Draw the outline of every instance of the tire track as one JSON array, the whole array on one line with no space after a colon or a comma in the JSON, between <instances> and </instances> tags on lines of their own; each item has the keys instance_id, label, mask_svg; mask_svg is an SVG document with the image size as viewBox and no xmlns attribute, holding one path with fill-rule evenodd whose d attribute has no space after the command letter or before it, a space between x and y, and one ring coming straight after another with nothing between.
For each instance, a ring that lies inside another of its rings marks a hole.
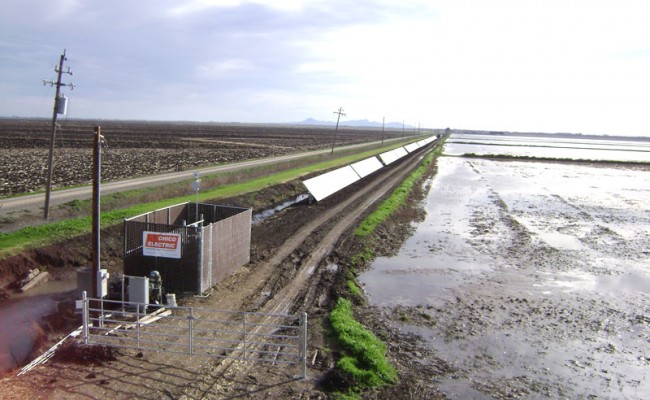
<instances>
[{"instance_id":1,"label":"tire track","mask_svg":"<svg viewBox=\"0 0 650 400\"><path fill-rule=\"evenodd\" d=\"M302 263L297 273L290 282L276 293L263 305L259 312L272 314L289 313L293 304L300 294L306 291L313 296L314 292L308 289L316 283L308 284L321 263L331 252L341 236L357 222L365 211L400 184L419 163L423 154L433 147L429 146L414 154L397 168L376 178L354 194L300 229L286 241L280 249L262 268L272 270L301 245L312 234L319 228L329 229L325 235ZM190 385L181 399L196 399L213 398L218 387L218 382L227 373L234 373L238 376L246 376L254 364L240 360L226 359L202 374L202 378ZM236 357L243 357L243 344L241 343L229 356ZM272 328L258 326L252 333L271 334ZM341 218L332 225L326 223L340 215L345 211L345 217ZM310 303L306 299L303 304ZM268 320L260 323L270 323ZM247 351L253 347L248 346Z\"/></svg>"}]
</instances>

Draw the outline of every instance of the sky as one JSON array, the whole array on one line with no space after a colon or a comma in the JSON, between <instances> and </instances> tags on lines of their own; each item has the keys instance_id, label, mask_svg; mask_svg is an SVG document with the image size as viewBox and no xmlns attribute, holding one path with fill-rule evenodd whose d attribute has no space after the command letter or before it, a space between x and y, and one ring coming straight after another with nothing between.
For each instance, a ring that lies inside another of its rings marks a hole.
<instances>
[{"instance_id":1,"label":"sky","mask_svg":"<svg viewBox=\"0 0 650 400\"><path fill-rule=\"evenodd\" d=\"M3 0L0 6L0 116L51 117L54 89L43 85L41 80L57 78L53 68L65 48L72 76L63 74L63 83L75 83L75 89L61 88L70 101L66 118L81 118L276 123L296 122L309 118L334 122L336 109L343 107L345 120L395 121L426 128L441 128L650 136L650 1L644 0L312 0L186 0Z\"/></svg>"}]
</instances>

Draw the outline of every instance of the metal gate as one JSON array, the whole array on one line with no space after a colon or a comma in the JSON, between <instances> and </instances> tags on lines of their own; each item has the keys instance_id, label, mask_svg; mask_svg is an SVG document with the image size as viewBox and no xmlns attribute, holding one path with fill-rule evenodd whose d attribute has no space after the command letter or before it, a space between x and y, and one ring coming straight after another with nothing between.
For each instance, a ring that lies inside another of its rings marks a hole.
<instances>
[{"instance_id":1,"label":"metal gate","mask_svg":"<svg viewBox=\"0 0 650 400\"><path fill-rule=\"evenodd\" d=\"M152 304L88 298L83 291L80 307L83 317L83 330L81 336L85 344L96 344L114 347L191 355L195 355L279 364L299 365L301 378L306 377L307 319L306 312L298 315L259 313L188 307L162 307Z\"/></svg>"}]
</instances>

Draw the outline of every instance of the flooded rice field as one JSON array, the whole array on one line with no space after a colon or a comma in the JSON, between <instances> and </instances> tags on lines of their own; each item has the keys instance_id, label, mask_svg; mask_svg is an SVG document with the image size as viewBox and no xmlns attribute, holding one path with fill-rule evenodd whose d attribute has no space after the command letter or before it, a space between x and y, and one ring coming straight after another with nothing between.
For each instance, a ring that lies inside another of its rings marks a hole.
<instances>
[{"instance_id":1,"label":"flooded rice field","mask_svg":"<svg viewBox=\"0 0 650 400\"><path fill-rule=\"evenodd\" d=\"M503 155L525 157L533 157L563 159L611 161L636 162L650 162L650 141L636 140L590 139L572 138L526 137L514 135L500 135L454 134L446 144L445 152L449 155L475 154L480 155Z\"/></svg>"},{"instance_id":2,"label":"flooded rice field","mask_svg":"<svg viewBox=\"0 0 650 400\"><path fill-rule=\"evenodd\" d=\"M438 176L431 182L426 206L428 215L395 257L377 259L360 280L374 305L382 308L402 331L419 335L435 355L457 368L458 373L431 377L448 398L615 398L644 399L650 392L650 171L618 167L575 165L538 162L504 162L456 157L440 157Z\"/></svg>"}]
</instances>

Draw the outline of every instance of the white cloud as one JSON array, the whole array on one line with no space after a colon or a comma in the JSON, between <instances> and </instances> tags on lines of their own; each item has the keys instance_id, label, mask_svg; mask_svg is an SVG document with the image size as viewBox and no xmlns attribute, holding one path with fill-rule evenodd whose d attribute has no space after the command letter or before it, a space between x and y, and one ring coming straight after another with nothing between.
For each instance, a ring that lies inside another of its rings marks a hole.
<instances>
[{"instance_id":1,"label":"white cloud","mask_svg":"<svg viewBox=\"0 0 650 400\"><path fill-rule=\"evenodd\" d=\"M310 2L307 2L303 0L195 0L183 2L183 4L170 9L170 13L173 15L182 15L200 12L211 9L220 8L234 8L254 4L285 11L294 11L303 8L308 3L315 3L314 1Z\"/></svg>"},{"instance_id":2,"label":"white cloud","mask_svg":"<svg viewBox=\"0 0 650 400\"><path fill-rule=\"evenodd\" d=\"M577 0L572 1L498 0L484 1L466 0L340 1L205 0L160 2L155 0L99 2L63 0L26 0L6 4L0 17L0 87L0 111L5 115L34 115L33 98L40 93L49 102L52 93L39 86L40 79L52 77L51 67L65 47L78 89L71 96L71 103L86 117L129 117L213 120L222 115L226 120L291 121L308 117L331 118L331 111L342 105L350 118L388 119L426 126L486 129L574 131L604 133L650 134L650 125L645 110L650 102L650 26L646 23L650 1Z\"/></svg>"},{"instance_id":3,"label":"white cloud","mask_svg":"<svg viewBox=\"0 0 650 400\"><path fill-rule=\"evenodd\" d=\"M206 78L222 78L232 74L251 73L257 68L252 63L247 60L239 59L228 59L224 60L219 60L205 63L197 66L197 71L200 76Z\"/></svg>"}]
</instances>

